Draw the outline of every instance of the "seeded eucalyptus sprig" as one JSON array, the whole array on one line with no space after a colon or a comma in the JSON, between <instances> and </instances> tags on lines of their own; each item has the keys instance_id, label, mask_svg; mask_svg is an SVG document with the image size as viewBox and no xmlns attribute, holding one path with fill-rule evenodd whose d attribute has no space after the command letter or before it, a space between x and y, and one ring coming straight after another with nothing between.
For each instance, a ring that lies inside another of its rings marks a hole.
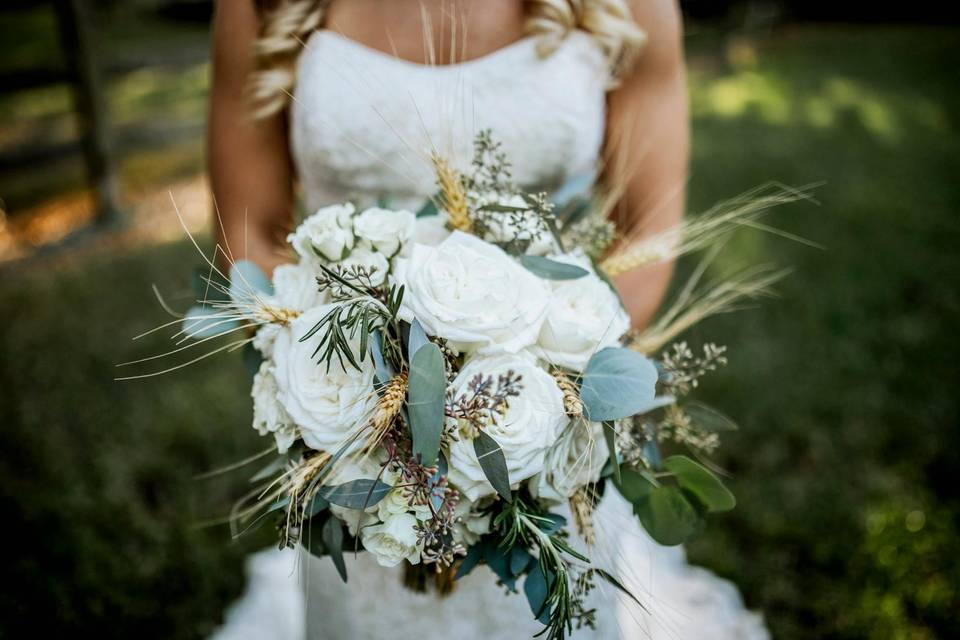
<instances>
[{"instance_id":1,"label":"seeded eucalyptus sprig","mask_svg":"<svg viewBox=\"0 0 960 640\"><path fill-rule=\"evenodd\" d=\"M342 367L346 368L347 363L359 370L367 352L369 336L377 329L393 328L396 335L397 316L404 293L404 286L388 285L376 287L371 284L370 274L362 267L356 268L348 273L340 272L321 265L323 275L317 278L321 290L328 288L334 290L336 297L343 298L329 311L300 339L302 343L322 331L322 337L312 355L329 368L335 356ZM358 353L354 352L353 342L359 337ZM389 340L384 343L385 350L395 345Z\"/></svg>"}]
</instances>

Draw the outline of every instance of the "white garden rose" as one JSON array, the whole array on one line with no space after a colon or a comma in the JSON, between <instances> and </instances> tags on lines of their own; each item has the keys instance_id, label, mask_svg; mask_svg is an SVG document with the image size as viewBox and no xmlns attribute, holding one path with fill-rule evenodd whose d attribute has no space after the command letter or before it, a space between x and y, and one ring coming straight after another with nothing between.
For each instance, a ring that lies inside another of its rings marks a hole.
<instances>
[{"instance_id":1,"label":"white garden rose","mask_svg":"<svg viewBox=\"0 0 960 640\"><path fill-rule=\"evenodd\" d=\"M373 554L378 564L384 567L391 567L395 566L404 560L408 560L411 564L420 564L420 552L417 542L417 534L415 528L417 520L413 515L406 513L400 513L391 516L381 524L361 528L361 539L365 549Z\"/></svg>"},{"instance_id":2,"label":"white garden rose","mask_svg":"<svg viewBox=\"0 0 960 640\"><path fill-rule=\"evenodd\" d=\"M255 334L251 345L256 349L266 358L272 357L273 349L276 339L282 329L281 325L273 323L260 325L260 327Z\"/></svg>"},{"instance_id":3,"label":"white garden rose","mask_svg":"<svg viewBox=\"0 0 960 640\"><path fill-rule=\"evenodd\" d=\"M495 382L500 375L510 372L520 376L521 389L518 396L509 398L509 408L506 414L484 428L485 432L499 444L505 457L510 482L514 484L531 477L543 469L544 454L555 442L568 420L564 409L562 394L552 376L536 365L533 359L522 354L506 354L497 356L478 356L468 361L452 383L451 390L455 399L467 393L469 382L477 375L492 376ZM472 439L462 438L450 446L450 480L468 499L473 500L494 493L494 489L488 481L475 453Z\"/></svg>"},{"instance_id":4,"label":"white garden rose","mask_svg":"<svg viewBox=\"0 0 960 640\"><path fill-rule=\"evenodd\" d=\"M286 264L277 266L274 270L272 279L274 288L274 300L280 308L302 311L324 304L327 300L325 295L320 290L316 280L317 272L309 262L304 261L298 264Z\"/></svg>"},{"instance_id":5,"label":"white garden rose","mask_svg":"<svg viewBox=\"0 0 960 640\"><path fill-rule=\"evenodd\" d=\"M409 211L403 210L391 210L374 207L365 210L354 219L354 231L362 246L390 257L395 255L413 237L416 220L415 215Z\"/></svg>"},{"instance_id":6,"label":"white garden rose","mask_svg":"<svg viewBox=\"0 0 960 640\"><path fill-rule=\"evenodd\" d=\"M550 280L552 293L545 320L541 329L538 342L538 353L550 363L577 371L582 371L593 354L604 348L618 345L621 336L629 330L630 320L613 289L594 272L589 259L582 255L569 254L550 258L557 261L573 264L587 269L590 273L583 277L571 280Z\"/></svg>"},{"instance_id":7,"label":"white garden rose","mask_svg":"<svg viewBox=\"0 0 960 640\"><path fill-rule=\"evenodd\" d=\"M502 250L474 236L457 231L436 247L415 244L408 259L398 259L394 272L398 282L406 287L399 316L406 321L419 320L428 334L446 338L454 349L466 351L479 350L484 353L517 352L536 343L548 302L548 289L541 280L522 267Z\"/></svg>"},{"instance_id":8,"label":"white garden rose","mask_svg":"<svg viewBox=\"0 0 960 640\"><path fill-rule=\"evenodd\" d=\"M353 204L345 203L322 208L302 222L287 239L301 258L310 261L318 260L318 252L329 261L340 261L346 252L354 246L353 215L355 211Z\"/></svg>"},{"instance_id":9,"label":"white garden rose","mask_svg":"<svg viewBox=\"0 0 960 640\"><path fill-rule=\"evenodd\" d=\"M478 542L481 536L491 531L492 516L490 512L482 513L478 507L478 503L468 499L465 495L461 495L454 512L456 519L453 531L453 535L456 540L470 547Z\"/></svg>"},{"instance_id":10,"label":"white garden rose","mask_svg":"<svg viewBox=\"0 0 960 640\"><path fill-rule=\"evenodd\" d=\"M280 401L299 427L304 441L310 447L335 453L349 435L361 427L374 409L377 399L373 389L374 365L371 358L364 358L359 371L346 362L345 369L335 355L329 364L318 361L312 354L322 339L322 332L315 333L308 341L300 341L335 305L327 304L307 311L278 333L273 349L274 371L279 388Z\"/></svg>"},{"instance_id":11,"label":"white garden rose","mask_svg":"<svg viewBox=\"0 0 960 640\"><path fill-rule=\"evenodd\" d=\"M609 456L603 436L601 423L578 419L570 422L557 441L546 453L543 471L532 480L530 486L535 497L557 501L565 501L580 487L599 480L601 472Z\"/></svg>"},{"instance_id":12,"label":"white garden rose","mask_svg":"<svg viewBox=\"0 0 960 640\"><path fill-rule=\"evenodd\" d=\"M296 439L298 435L297 427L278 399L279 389L273 373L273 366L269 360L264 360L254 378L251 393L253 401L253 426L260 435L273 434L277 445L278 453L285 453Z\"/></svg>"},{"instance_id":13,"label":"white garden rose","mask_svg":"<svg viewBox=\"0 0 960 640\"><path fill-rule=\"evenodd\" d=\"M426 216L416 219L413 242L417 244L422 244L432 246L438 245L448 237L450 236L451 232L447 227L448 217L446 213L441 211L434 215Z\"/></svg>"},{"instance_id":14,"label":"white garden rose","mask_svg":"<svg viewBox=\"0 0 960 640\"><path fill-rule=\"evenodd\" d=\"M370 276L370 283L375 286L382 284L386 279L390 266L384 254L360 248L355 248L346 259L338 263L339 270L343 272L348 272L351 267L358 266L364 267Z\"/></svg>"}]
</instances>

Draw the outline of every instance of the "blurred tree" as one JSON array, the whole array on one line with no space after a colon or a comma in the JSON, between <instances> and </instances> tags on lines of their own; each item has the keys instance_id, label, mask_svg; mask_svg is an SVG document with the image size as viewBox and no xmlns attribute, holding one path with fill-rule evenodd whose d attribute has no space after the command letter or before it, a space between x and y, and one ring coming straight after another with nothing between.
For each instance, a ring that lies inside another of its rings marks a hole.
<instances>
[{"instance_id":1,"label":"blurred tree","mask_svg":"<svg viewBox=\"0 0 960 640\"><path fill-rule=\"evenodd\" d=\"M58 17L65 58L74 77L73 88L76 109L89 179L96 195L97 223L102 226L119 224L118 185L109 129L102 72L93 38L91 8L90 4L84 0L56 0L54 4Z\"/></svg>"}]
</instances>

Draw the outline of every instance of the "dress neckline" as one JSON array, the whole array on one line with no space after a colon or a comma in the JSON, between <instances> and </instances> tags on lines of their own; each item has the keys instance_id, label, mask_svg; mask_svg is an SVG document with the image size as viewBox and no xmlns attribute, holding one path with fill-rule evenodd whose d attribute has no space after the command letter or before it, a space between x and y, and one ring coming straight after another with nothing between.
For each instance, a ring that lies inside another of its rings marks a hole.
<instances>
[{"instance_id":1,"label":"dress neckline","mask_svg":"<svg viewBox=\"0 0 960 640\"><path fill-rule=\"evenodd\" d=\"M381 59L385 62L408 68L432 72L456 71L480 66L507 58L518 53L523 53L534 48L536 43L536 37L528 35L480 56L459 62L443 64L422 63L397 56L377 48L360 42L330 29L318 29L311 35L310 40L323 36L332 42L371 58Z\"/></svg>"}]
</instances>

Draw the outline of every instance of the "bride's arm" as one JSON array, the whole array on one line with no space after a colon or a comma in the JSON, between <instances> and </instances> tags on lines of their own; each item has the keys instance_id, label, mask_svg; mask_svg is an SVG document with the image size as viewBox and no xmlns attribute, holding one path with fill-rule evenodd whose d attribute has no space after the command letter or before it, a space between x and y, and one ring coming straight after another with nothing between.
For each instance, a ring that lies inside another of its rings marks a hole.
<instances>
[{"instance_id":1,"label":"bride's arm","mask_svg":"<svg viewBox=\"0 0 960 640\"><path fill-rule=\"evenodd\" d=\"M208 162L212 190L224 229L215 223L215 232L221 247L229 249L235 259L249 258L270 273L275 266L286 261L283 252L283 238L290 223L292 207L292 170L283 115L256 121L252 120L244 89L253 64L251 48L258 34L259 22L252 0L233 0L217 3L213 26L213 53L208 134Z\"/></svg>"},{"instance_id":2,"label":"bride's arm","mask_svg":"<svg viewBox=\"0 0 960 640\"><path fill-rule=\"evenodd\" d=\"M648 41L635 67L609 97L609 113L606 149L608 178L626 180L626 192L615 216L621 231L633 238L642 238L663 230L681 221L685 204L689 138L689 120L680 12L675 0L645 0L632 3L637 22L647 33ZM673 268L672 263L639 269L617 277L616 282L636 328L645 326L654 315L667 289Z\"/></svg>"}]
</instances>

